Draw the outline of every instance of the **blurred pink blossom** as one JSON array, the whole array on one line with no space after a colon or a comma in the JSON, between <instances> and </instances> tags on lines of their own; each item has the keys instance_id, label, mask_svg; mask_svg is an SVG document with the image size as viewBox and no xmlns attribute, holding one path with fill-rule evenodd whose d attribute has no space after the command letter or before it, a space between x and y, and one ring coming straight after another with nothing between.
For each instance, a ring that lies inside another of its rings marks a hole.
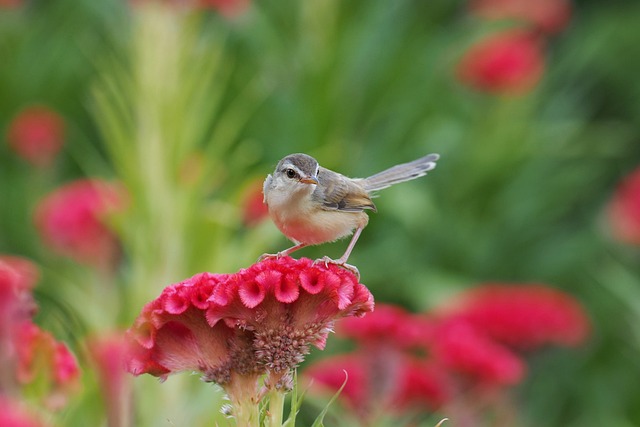
<instances>
[{"instance_id":1,"label":"blurred pink blossom","mask_svg":"<svg viewBox=\"0 0 640 427\"><path fill-rule=\"evenodd\" d=\"M572 9L570 0L470 0L469 7L472 14L486 19L495 20L515 20L524 22L548 34L558 33L566 27L571 17Z\"/></svg>"},{"instance_id":2,"label":"blurred pink blossom","mask_svg":"<svg viewBox=\"0 0 640 427\"><path fill-rule=\"evenodd\" d=\"M10 123L7 133L7 139L10 147L20 156L35 166L42 167L50 166L63 145L65 136L65 127L63 118L56 112L44 106L30 106L21 111Z\"/></svg>"},{"instance_id":3,"label":"blurred pink blossom","mask_svg":"<svg viewBox=\"0 0 640 427\"><path fill-rule=\"evenodd\" d=\"M109 333L94 337L88 340L88 352L97 373L101 392L104 399L109 427L123 427L129 424L130 405L132 386L125 369L125 359L128 347L123 333Z\"/></svg>"},{"instance_id":4,"label":"blurred pink blossom","mask_svg":"<svg viewBox=\"0 0 640 427\"><path fill-rule=\"evenodd\" d=\"M438 366L429 361L400 352L390 357L389 353L376 351L373 347L367 350L324 358L308 367L304 372L305 378L311 381L310 391L315 393L325 391L332 395L345 383L345 387L340 395L340 400L367 425L383 414L406 415L413 411L433 411L448 402L451 397L452 385L446 373Z\"/></svg>"},{"instance_id":5,"label":"blurred pink blossom","mask_svg":"<svg viewBox=\"0 0 640 427\"><path fill-rule=\"evenodd\" d=\"M466 322L458 320L444 321L440 326L431 346L434 356L447 370L467 376L471 383L479 383L485 386L501 386L518 384L524 377L526 368L523 360L516 354L508 348L485 335L482 330L478 330Z\"/></svg>"},{"instance_id":6,"label":"blurred pink blossom","mask_svg":"<svg viewBox=\"0 0 640 427\"><path fill-rule=\"evenodd\" d=\"M622 242L640 246L640 167L631 173L622 180L615 191L608 207L608 218L613 237Z\"/></svg>"},{"instance_id":7,"label":"blurred pink blossom","mask_svg":"<svg viewBox=\"0 0 640 427\"><path fill-rule=\"evenodd\" d=\"M35 265L26 259L14 256L0 255L0 389L8 390L15 387L15 371L17 367L17 351L14 344L19 331L19 327L23 322L30 321L36 310L36 305L33 299L31 291L39 275L39 271Z\"/></svg>"},{"instance_id":8,"label":"blurred pink blossom","mask_svg":"<svg viewBox=\"0 0 640 427\"><path fill-rule=\"evenodd\" d=\"M158 3L165 4L179 8L194 9L213 9L217 11L222 15L231 18L240 15L248 9L250 5L250 0L130 0L133 5L148 3Z\"/></svg>"},{"instance_id":9,"label":"blurred pink blossom","mask_svg":"<svg viewBox=\"0 0 640 427\"><path fill-rule=\"evenodd\" d=\"M268 217L268 206L264 203L263 198L262 180L258 180L251 183L244 192L242 199L242 212L243 224L247 227L254 227Z\"/></svg>"},{"instance_id":10,"label":"blurred pink blossom","mask_svg":"<svg viewBox=\"0 0 640 427\"><path fill-rule=\"evenodd\" d=\"M123 210L126 202L126 196L123 188L117 184L97 179L81 179L62 186L41 200L36 209L35 218L36 226L43 241L50 249L59 254L83 263L108 270L115 264L119 251L117 236L107 226L104 221L109 215Z\"/></svg>"},{"instance_id":11,"label":"blurred pink blossom","mask_svg":"<svg viewBox=\"0 0 640 427\"><path fill-rule=\"evenodd\" d=\"M58 410L65 406L70 395L78 391L80 384L80 371L76 359L65 344L59 342L48 332L42 330L32 322L26 321L20 325L16 335L15 345L17 349L18 359L17 380L22 387L26 387L37 382L39 391L42 395L43 401L50 410Z\"/></svg>"},{"instance_id":12,"label":"blurred pink blossom","mask_svg":"<svg viewBox=\"0 0 640 427\"><path fill-rule=\"evenodd\" d=\"M580 304L571 296L553 288L539 284L515 285L492 283L475 287L463 293L446 310L446 317L464 321L474 328L493 340L517 349L524 350L535 349L548 344L574 346L584 342L590 330L588 318Z\"/></svg>"},{"instance_id":13,"label":"blurred pink blossom","mask_svg":"<svg viewBox=\"0 0 640 427\"><path fill-rule=\"evenodd\" d=\"M486 36L471 46L463 56L457 66L457 76L461 82L477 90L498 94L519 95L532 90L538 83L542 77L545 65L544 55L541 42L531 33L517 29L512 29Z\"/></svg>"},{"instance_id":14,"label":"blurred pink blossom","mask_svg":"<svg viewBox=\"0 0 640 427\"><path fill-rule=\"evenodd\" d=\"M20 403L9 399L5 397L0 396L0 426L5 427L44 427L46 424L33 416L33 410L26 407Z\"/></svg>"}]
</instances>

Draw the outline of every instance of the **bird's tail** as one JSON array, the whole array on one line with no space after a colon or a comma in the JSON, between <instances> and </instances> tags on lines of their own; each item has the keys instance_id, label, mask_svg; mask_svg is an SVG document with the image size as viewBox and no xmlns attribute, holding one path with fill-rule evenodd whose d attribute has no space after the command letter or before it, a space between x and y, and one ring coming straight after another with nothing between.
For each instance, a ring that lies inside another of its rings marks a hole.
<instances>
[{"instance_id":1,"label":"bird's tail","mask_svg":"<svg viewBox=\"0 0 640 427\"><path fill-rule=\"evenodd\" d=\"M424 176L429 171L435 168L436 162L439 158L439 154L430 154L408 163L400 164L378 173L367 178L363 179L364 188L369 192L383 189L395 184L415 179Z\"/></svg>"}]
</instances>

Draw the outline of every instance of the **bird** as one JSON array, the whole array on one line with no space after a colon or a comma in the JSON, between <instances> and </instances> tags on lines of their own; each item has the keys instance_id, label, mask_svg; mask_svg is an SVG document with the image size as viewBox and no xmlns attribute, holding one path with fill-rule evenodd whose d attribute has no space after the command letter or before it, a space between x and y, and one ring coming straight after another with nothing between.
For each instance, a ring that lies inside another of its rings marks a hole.
<instances>
[{"instance_id":1,"label":"bird","mask_svg":"<svg viewBox=\"0 0 640 427\"><path fill-rule=\"evenodd\" d=\"M284 257L302 248L334 241L352 235L346 250L340 258L334 260L326 256L315 261L335 264L350 270L359 277L359 270L354 266L346 263L361 233L368 223L369 218L366 211L378 212L372 198L375 192L399 183L422 177L435 168L439 154L430 154L410 162L396 165L366 178L351 178L323 167L312 156L302 153L295 153L286 156L278 162L273 173L266 177L263 187L264 202L268 208L269 215L279 230L295 244L291 247L275 254L263 254L259 260Z\"/></svg>"}]
</instances>

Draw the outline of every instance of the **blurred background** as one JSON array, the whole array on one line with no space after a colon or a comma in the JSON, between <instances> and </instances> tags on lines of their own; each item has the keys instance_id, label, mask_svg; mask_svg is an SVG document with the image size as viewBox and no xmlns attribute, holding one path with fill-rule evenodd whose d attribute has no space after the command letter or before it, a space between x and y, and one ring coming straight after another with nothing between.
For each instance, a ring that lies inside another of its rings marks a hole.
<instances>
[{"instance_id":1,"label":"blurred background","mask_svg":"<svg viewBox=\"0 0 640 427\"><path fill-rule=\"evenodd\" d=\"M639 2L633 1L494 0L490 1L352 0L207 0L196 1L56 0L42 1L0 0L0 253L28 258L39 266L41 277L33 293L39 308L34 321L72 349L82 370L81 384L62 409L45 415L55 426L106 425L108 407L86 340L128 328L144 305L168 285L202 271L231 273L254 262L261 253L279 251L291 245L265 216L261 192L262 180L287 153L304 152L316 157L323 166L359 178L433 152L442 155L436 169L425 178L384 190L350 259L378 301L397 304L412 312L426 312L462 291L484 283L520 284L541 283L569 294L582 304L591 322L590 336L579 347L542 349L527 356L528 376L510 389L518 426L640 426L640 178L633 173L640 165ZM134 379L134 425L212 425L220 394L194 377L182 374L160 385L154 377ZM341 256L347 241L300 250L296 257ZM317 360L333 349L312 352ZM488 418L476 425L502 425Z\"/></svg>"}]
</instances>

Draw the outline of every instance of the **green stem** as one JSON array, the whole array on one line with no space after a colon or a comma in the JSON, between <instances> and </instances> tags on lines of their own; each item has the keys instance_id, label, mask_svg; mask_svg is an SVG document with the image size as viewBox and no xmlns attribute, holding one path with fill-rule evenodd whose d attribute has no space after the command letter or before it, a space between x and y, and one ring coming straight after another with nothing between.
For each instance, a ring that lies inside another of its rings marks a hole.
<instances>
[{"instance_id":1,"label":"green stem","mask_svg":"<svg viewBox=\"0 0 640 427\"><path fill-rule=\"evenodd\" d=\"M269 401L268 416L268 427L280 427L282 426L284 407L285 393L280 391L275 390L270 393Z\"/></svg>"}]
</instances>

